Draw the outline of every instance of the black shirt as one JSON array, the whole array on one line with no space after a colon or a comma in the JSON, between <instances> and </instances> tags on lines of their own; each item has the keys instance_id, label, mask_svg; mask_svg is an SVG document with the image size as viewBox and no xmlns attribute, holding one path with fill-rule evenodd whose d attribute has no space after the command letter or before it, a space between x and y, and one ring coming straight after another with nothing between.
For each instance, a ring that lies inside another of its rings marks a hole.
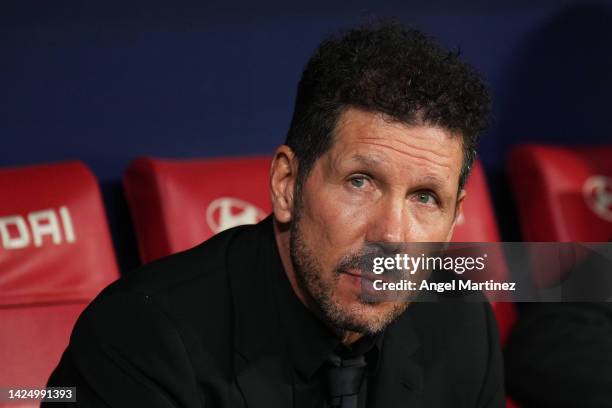
<instances>
[{"instance_id":1,"label":"black shirt","mask_svg":"<svg viewBox=\"0 0 612 408\"><path fill-rule=\"evenodd\" d=\"M372 381L376 373L379 353L382 346L382 333L375 336L364 336L349 347L342 344L339 338L332 333L297 297L287 277L281 262L276 245L271 245L275 248L269 248L272 258L269 265L282 331L286 338L290 360L293 366L293 384L295 392L296 408L326 407L327 396L324 382L323 367L329 355L333 353L343 358L353 357L359 355L364 355L367 363L366 375L361 384L358 401L360 408L367 408L367 384ZM273 235L271 242L275 243Z\"/></svg>"}]
</instances>

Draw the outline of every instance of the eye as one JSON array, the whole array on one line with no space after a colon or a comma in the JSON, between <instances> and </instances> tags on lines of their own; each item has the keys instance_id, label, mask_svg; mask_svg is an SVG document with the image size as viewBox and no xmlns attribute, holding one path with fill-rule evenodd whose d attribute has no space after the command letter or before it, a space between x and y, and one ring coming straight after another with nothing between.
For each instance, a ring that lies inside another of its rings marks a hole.
<instances>
[{"instance_id":1,"label":"eye","mask_svg":"<svg viewBox=\"0 0 612 408\"><path fill-rule=\"evenodd\" d=\"M425 191L421 191L416 194L416 197L419 203L426 204L436 204L437 200L433 193Z\"/></svg>"},{"instance_id":2,"label":"eye","mask_svg":"<svg viewBox=\"0 0 612 408\"><path fill-rule=\"evenodd\" d=\"M363 178L352 178L350 181L350 182L354 187L359 188L363 187L365 184L365 179Z\"/></svg>"},{"instance_id":3,"label":"eye","mask_svg":"<svg viewBox=\"0 0 612 408\"><path fill-rule=\"evenodd\" d=\"M362 175L357 175L350 178L349 181L352 187L359 189L363 189L366 185L368 181L369 181L367 177Z\"/></svg>"}]
</instances>

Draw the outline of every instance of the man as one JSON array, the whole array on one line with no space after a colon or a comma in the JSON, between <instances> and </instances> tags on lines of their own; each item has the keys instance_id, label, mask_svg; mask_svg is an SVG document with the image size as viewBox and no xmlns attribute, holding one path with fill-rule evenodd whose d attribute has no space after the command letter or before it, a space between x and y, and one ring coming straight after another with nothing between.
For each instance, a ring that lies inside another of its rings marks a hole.
<instances>
[{"instance_id":1,"label":"man","mask_svg":"<svg viewBox=\"0 0 612 408\"><path fill-rule=\"evenodd\" d=\"M351 30L343 36L324 41L309 62L299 84L294 115L285 145L278 148L271 166L270 181L273 215L256 226L242 226L223 232L198 247L141 268L110 286L90 305L77 322L69 345L48 385L76 386L77 405L97 407L374 407L503 406L502 367L495 322L488 304L455 302L411 303L400 300L380 302L364 301L360 295L365 272L357 266L373 245L402 242L449 241L465 195L463 188L475 154L478 135L486 123L489 101L486 88L471 68L419 32L394 24Z\"/></svg>"}]
</instances>

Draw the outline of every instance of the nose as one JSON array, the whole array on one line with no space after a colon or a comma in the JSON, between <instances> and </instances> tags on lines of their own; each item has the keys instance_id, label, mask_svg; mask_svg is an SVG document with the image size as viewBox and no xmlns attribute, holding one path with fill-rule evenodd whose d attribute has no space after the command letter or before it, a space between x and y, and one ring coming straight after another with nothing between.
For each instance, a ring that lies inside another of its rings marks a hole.
<instances>
[{"instance_id":1,"label":"nose","mask_svg":"<svg viewBox=\"0 0 612 408\"><path fill-rule=\"evenodd\" d=\"M367 235L367 240L371 242L392 242L394 243L405 242L405 238L408 227L407 223L408 219L406 212L406 208L403 197L390 197L383 201L379 202L376 208L370 213L370 227Z\"/></svg>"}]
</instances>

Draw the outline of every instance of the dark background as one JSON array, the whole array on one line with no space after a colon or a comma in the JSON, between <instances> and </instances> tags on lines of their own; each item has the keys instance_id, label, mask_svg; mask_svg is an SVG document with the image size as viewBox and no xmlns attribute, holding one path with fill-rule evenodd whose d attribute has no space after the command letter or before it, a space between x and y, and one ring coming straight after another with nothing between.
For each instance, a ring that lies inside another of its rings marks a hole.
<instances>
[{"instance_id":1,"label":"dark background","mask_svg":"<svg viewBox=\"0 0 612 408\"><path fill-rule=\"evenodd\" d=\"M429 33L451 48L456 49L483 74L493 89L494 107L492 126L483 137L481 151L502 232L505 241L521 240L504 171L506 154L517 143L594 144L612 143L612 6L611 2L545 1L364 1L254 2L244 0L219 2L156 2L7 1L0 3L0 167L76 159L86 162L99 177L121 269L125 272L139 263L127 206L121 188L121 175L132 159L144 155L163 157L205 157L271 153L284 139L292 111L296 85L306 61L322 38L344 27L382 17L396 16L399 20Z\"/></svg>"}]
</instances>

